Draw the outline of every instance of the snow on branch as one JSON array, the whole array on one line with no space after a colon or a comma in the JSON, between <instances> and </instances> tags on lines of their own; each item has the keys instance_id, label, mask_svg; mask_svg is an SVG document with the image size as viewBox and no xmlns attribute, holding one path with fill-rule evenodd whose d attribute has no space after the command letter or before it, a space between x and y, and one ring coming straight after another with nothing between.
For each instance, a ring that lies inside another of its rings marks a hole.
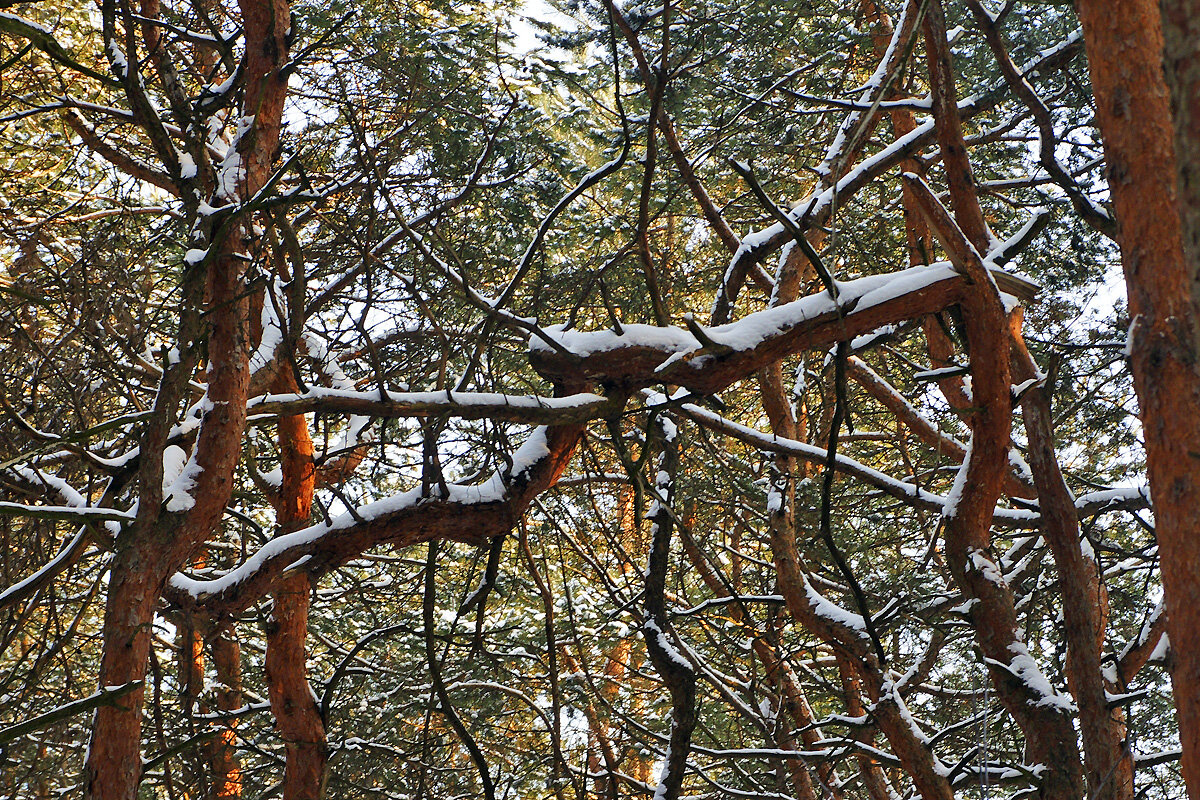
<instances>
[{"instance_id":1,"label":"snow on branch","mask_svg":"<svg viewBox=\"0 0 1200 800\"><path fill-rule=\"evenodd\" d=\"M671 383L702 394L717 392L781 357L809 348L822 347L872 331L880 327L938 312L960 301L965 287L962 278L947 261L838 283L838 301L824 292L751 314L735 322L703 330L707 345L690 331L673 326L622 325L622 332L565 330L559 326L543 330L576 359L567 359L538 340L530 340L530 359L535 369L547 378L571 383L597 381L635 388L653 383Z\"/></svg>"},{"instance_id":2,"label":"snow on branch","mask_svg":"<svg viewBox=\"0 0 1200 800\"><path fill-rule=\"evenodd\" d=\"M793 205L790 217L803 230L824 224L832 210L834 199L844 204L859 190L901 163L913 153L934 141L936 134L933 120L928 120L875 154L865 159L830 186L819 186L815 193ZM713 321L723 321L729 318L733 303L749 269L792 240L792 236L782 223L777 222L766 228L747 234L731 259L714 302ZM1038 53L1036 57L1021 66L1021 71L1029 78L1049 71L1082 50L1082 36L1076 31L1054 47ZM958 104L958 113L961 119L966 120L995 107L1010 89L1002 80L986 91L961 100Z\"/></svg>"},{"instance_id":3,"label":"snow on branch","mask_svg":"<svg viewBox=\"0 0 1200 800\"><path fill-rule=\"evenodd\" d=\"M135 516L129 512L108 508L53 505L37 505L0 501L0 516L20 516L30 518L61 520L79 523L86 522L103 522L108 521L131 522Z\"/></svg>"},{"instance_id":4,"label":"snow on branch","mask_svg":"<svg viewBox=\"0 0 1200 800\"><path fill-rule=\"evenodd\" d=\"M475 485L447 484L445 495L437 484L423 492L421 487L372 502L329 520L274 538L233 569L213 579L196 579L178 573L169 580L167 598L185 607L204 606L207 612L236 613L262 597L275 579L291 567L316 572L331 569L376 546L386 544L403 547L440 538L477 545L508 532L533 497L553 484L564 470L582 431L581 425L536 428L512 455L511 465L496 471L488 481Z\"/></svg>"},{"instance_id":5,"label":"snow on branch","mask_svg":"<svg viewBox=\"0 0 1200 800\"><path fill-rule=\"evenodd\" d=\"M582 422L610 415L619 409L619 401L591 393L581 393L562 397L476 392L437 391L421 392L389 392L387 399L381 398L378 391L367 392L333 388L314 388L304 393L264 395L250 400L248 410L251 415L284 416L310 412L347 414L383 418L421 418L445 415L466 419L487 419L529 424L564 424Z\"/></svg>"}]
</instances>

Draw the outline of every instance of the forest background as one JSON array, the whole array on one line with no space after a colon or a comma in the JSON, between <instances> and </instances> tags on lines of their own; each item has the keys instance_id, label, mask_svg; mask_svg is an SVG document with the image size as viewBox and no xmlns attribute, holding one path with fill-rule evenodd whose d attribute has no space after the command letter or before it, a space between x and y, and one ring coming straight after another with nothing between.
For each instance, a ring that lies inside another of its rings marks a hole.
<instances>
[{"instance_id":1,"label":"forest background","mask_svg":"<svg viewBox=\"0 0 1200 800\"><path fill-rule=\"evenodd\" d=\"M678 798L1180 798L1200 780L1200 387L1200 2L805 2L568 2L533 17L513 1L104 0L91 6L0 2L0 793L11 798Z\"/></svg>"}]
</instances>

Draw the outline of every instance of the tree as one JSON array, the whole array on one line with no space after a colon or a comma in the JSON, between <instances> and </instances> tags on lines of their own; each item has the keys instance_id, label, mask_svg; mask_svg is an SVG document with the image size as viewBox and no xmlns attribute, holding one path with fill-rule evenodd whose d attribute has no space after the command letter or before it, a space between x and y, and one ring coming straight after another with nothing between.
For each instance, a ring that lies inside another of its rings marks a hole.
<instances>
[{"instance_id":1,"label":"tree","mask_svg":"<svg viewBox=\"0 0 1200 800\"><path fill-rule=\"evenodd\" d=\"M512 5L417 2L348 8L247 0L232 6L204 0L52 17L32 4L1 15L6 140L21 171L55 179L5 199L3 520L4 757L16 797L74 789L89 797L630 796L951 797L1000 793L1047 798L1177 796L1192 762L1187 655L1169 649L1188 629L1187 506L1159 487L1188 476L1166 453L1186 446L1188 336L1163 361L1142 333L1185 320L1182 243L1154 232L1175 226L1170 119L1151 6L1128 53L1108 41L1127 20L1080 5L1095 109L1074 14L1062 6L902 4L573 4L542 22L544 48L516 49ZM1085 311L1118 254L1131 290L1132 369L1126 370L1124 309ZM1174 269L1145 280L1137 253L1149 246ZM1190 153L1189 116L1178 114L1180 153ZM1117 96L1154 108L1125 118Z\"/></svg>"}]
</instances>

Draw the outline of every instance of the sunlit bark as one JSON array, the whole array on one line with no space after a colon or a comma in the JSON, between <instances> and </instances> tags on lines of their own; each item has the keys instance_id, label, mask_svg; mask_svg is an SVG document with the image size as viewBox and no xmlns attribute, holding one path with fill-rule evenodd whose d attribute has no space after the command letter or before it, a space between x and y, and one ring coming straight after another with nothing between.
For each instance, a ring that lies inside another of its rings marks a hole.
<instances>
[{"instance_id":1,"label":"sunlit bark","mask_svg":"<svg viewBox=\"0 0 1200 800\"><path fill-rule=\"evenodd\" d=\"M1200 636L1200 518L1200 344L1200 266L1195 259L1195 85L1195 39L1187 36L1196 19L1185 10L1195 4L1164 2L1168 22L1167 61L1176 90L1179 129L1173 128L1170 94L1163 68L1164 40L1159 8L1152 0L1079 0L1077 5L1084 32L1098 124L1102 137L1129 301L1131 366L1140 406L1172 653L1170 666L1181 739L1183 773L1192 793L1200 792L1200 692L1200 649L1188 645ZM1176 158L1176 130L1187 148ZM1181 207L1189 226L1186 240L1180 222ZM1180 170L1185 171L1183 196L1177 191ZM1184 241L1189 243L1190 260L1185 258Z\"/></svg>"}]
</instances>

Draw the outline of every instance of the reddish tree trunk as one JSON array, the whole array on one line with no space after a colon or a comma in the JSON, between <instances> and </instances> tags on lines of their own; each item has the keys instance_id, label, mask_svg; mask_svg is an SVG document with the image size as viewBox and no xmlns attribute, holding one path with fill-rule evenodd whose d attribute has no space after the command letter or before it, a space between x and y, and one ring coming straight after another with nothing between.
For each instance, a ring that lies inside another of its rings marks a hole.
<instances>
[{"instance_id":1,"label":"reddish tree trunk","mask_svg":"<svg viewBox=\"0 0 1200 800\"><path fill-rule=\"evenodd\" d=\"M954 221L950 221L927 187L917 181L907 181L917 192L914 198L954 263L974 284L961 305L970 358L972 382L971 447L956 484L960 495L955 508L948 509L944 517L946 559L955 581L974 602L968 614L998 698L1019 725L1026 738L1029 759L1046 767L1039 785L1039 797L1074 800L1085 792L1076 735L1067 711L1049 703L1018 674L1017 659L1030 659L1020 638L1013 592L999 573L990 535L991 519L1007 472L1012 410L1008 323L999 294L978 254L987 252L992 238L983 216L972 175L958 112L954 76L940 0L931 0L925 19L925 38L937 134L954 208Z\"/></svg>"},{"instance_id":2,"label":"reddish tree trunk","mask_svg":"<svg viewBox=\"0 0 1200 800\"><path fill-rule=\"evenodd\" d=\"M1140 406L1172 653L1170 664L1181 739L1183 774L1192 794L1200 794L1200 672L1200 649L1193 646L1200 635L1200 415L1200 300L1198 296L1195 225L1197 160L1196 115L1197 60L1194 47L1195 3L1167 0L1163 3L1171 36L1167 57L1177 89L1182 159L1177 163L1168 88L1163 69L1163 21L1154 0L1079 0L1077 4L1082 25L1109 179L1129 300L1131 365ZM1177 167L1184 169L1184 216L1190 221L1191 262L1185 260L1177 190Z\"/></svg>"},{"instance_id":3,"label":"reddish tree trunk","mask_svg":"<svg viewBox=\"0 0 1200 800\"><path fill-rule=\"evenodd\" d=\"M307 680L305 646L311 585L307 574L298 573L283 578L273 593L274 607L267 645L266 670L271 707L279 733L285 744L286 759L283 792L284 800L315 800L323 796L328 752L323 721Z\"/></svg>"},{"instance_id":4,"label":"reddish tree trunk","mask_svg":"<svg viewBox=\"0 0 1200 800\"><path fill-rule=\"evenodd\" d=\"M210 797L214 800L232 800L241 796L242 784L241 765L236 746L236 719L229 719L209 748L209 761L212 774ZM213 668L219 684L216 695L216 709L222 712L231 712L241 707L243 700L241 673L241 655L240 646L232 631L224 631L217 634L211 644Z\"/></svg>"},{"instance_id":5,"label":"reddish tree trunk","mask_svg":"<svg viewBox=\"0 0 1200 800\"><path fill-rule=\"evenodd\" d=\"M272 619L268 630L265 662L271 708L286 749L284 800L315 800L323 795L328 753L324 723L307 679L306 660L306 642L311 583L306 573L295 573L282 578L274 592ZM315 483L314 447L304 415L281 417L278 428L282 481L276 504L278 532L282 534L304 527L310 519ZM295 392L297 387L290 371L282 370L276 391Z\"/></svg>"},{"instance_id":6,"label":"reddish tree trunk","mask_svg":"<svg viewBox=\"0 0 1200 800\"><path fill-rule=\"evenodd\" d=\"M1180 645L1172 651L1171 668L1183 747L1183 772L1192 793L1200 793L1200 694L1195 689L1200 683L1200 652L1192 645L1200 636L1200 545L1197 535L1200 456L1196 446L1200 439L1195 423L1200 394L1197 361L1200 345L1195 314L1200 312L1200 49L1200 3L1195 0L1161 0L1166 76L1170 91L1175 138L1177 198L1183 248L1182 280L1189 289L1192 340L1181 340L1188 348L1179 353L1193 372L1181 374L1188 382L1191 415L1179 421L1193 420L1188 438L1186 461L1177 453L1172 484L1157 486L1151 473L1168 614L1167 625L1171 642ZM1160 515L1158 504L1160 491L1171 492L1161 500L1174 504L1180 510L1179 528Z\"/></svg>"},{"instance_id":7,"label":"reddish tree trunk","mask_svg":"<svg viewBox=\"0 0 1200 800\"><path fill-rule=\"evenodd\" d=\"M175 407L184 396L194 359L167 371L156 404L157 419L150 424L142 446L141 497L138 520L118 536L109 579L99 682L103 687L145 680L155 604L169 577L190 560L219 524L231 493L245 422L248 385L249 304L243 286L242 226L233 226L223 241L210 242L215 256L203 277L203 300L198 297L196 276L186 276L179 350L193 354L202 336L208 344L207 398L211 403L197 435L194 458L198 470L191 490L192 506L187 511L169 512L161 504L162 451ZM237 145L244 169L238 187L241 198L249 198L265 185L275 161L287 84L282 68L287 64L290 12L286 0L241 0L245 39L244 73L247 79L243 113L255 118L254 134L241 137ZM141 775L141 718L144 694L141 688L125 696L119 705L99 708L94 718L86 766L88 800L134 800ZM199 318L201 301L206 313Z\"/></svg>"},{"instance_id":8,"label":"reddish tree trunk","mask_svg":"<svg viewBox=\"0 0 1200 800\"><path fill-rule=\"evenodd\" d=\"M1024 393L1021 404L1028 441L1028 456L1038 493L1042 534L1052 550L1060 582L1067 649L1066 671L1070 688L1079 708L1079 723L1083 741L1089 799L1094 800L1131 800L1134 792L1134 767L1132 755L1124 745L1126 730L1121 706L1110 708L1100 667L1108 607L1107 595L1093 554L1083 552L1078 514L1054 452L1053 424L1047 389L1036 385ZM1022 382L1038 377L1036 366L1023 341L1020 330L1023 314L1019 308L1012 316L1014 378Z\"/></svg>"},{"instance_id":9,"label":"reddish tree trunk","mask_svg":"<svg viewBox=\"0 0 1200 800\"><path fill-rule=\"evenodd\" d=\"M117 551L113 558L105 609L104 642L100 671L100 686L122 685L132 681L143 681L146 675L153 614L158 597L159 582L155 579L162 573L159 552L135 546L128 538L123 542L119 536ZM116 705L98 707L93 718L93 732L87 755L87 797L97 800L133 800L141 775L141 711L144 700L144 688L138 688L120 699Z\"/></svg>"}]
</instances>

